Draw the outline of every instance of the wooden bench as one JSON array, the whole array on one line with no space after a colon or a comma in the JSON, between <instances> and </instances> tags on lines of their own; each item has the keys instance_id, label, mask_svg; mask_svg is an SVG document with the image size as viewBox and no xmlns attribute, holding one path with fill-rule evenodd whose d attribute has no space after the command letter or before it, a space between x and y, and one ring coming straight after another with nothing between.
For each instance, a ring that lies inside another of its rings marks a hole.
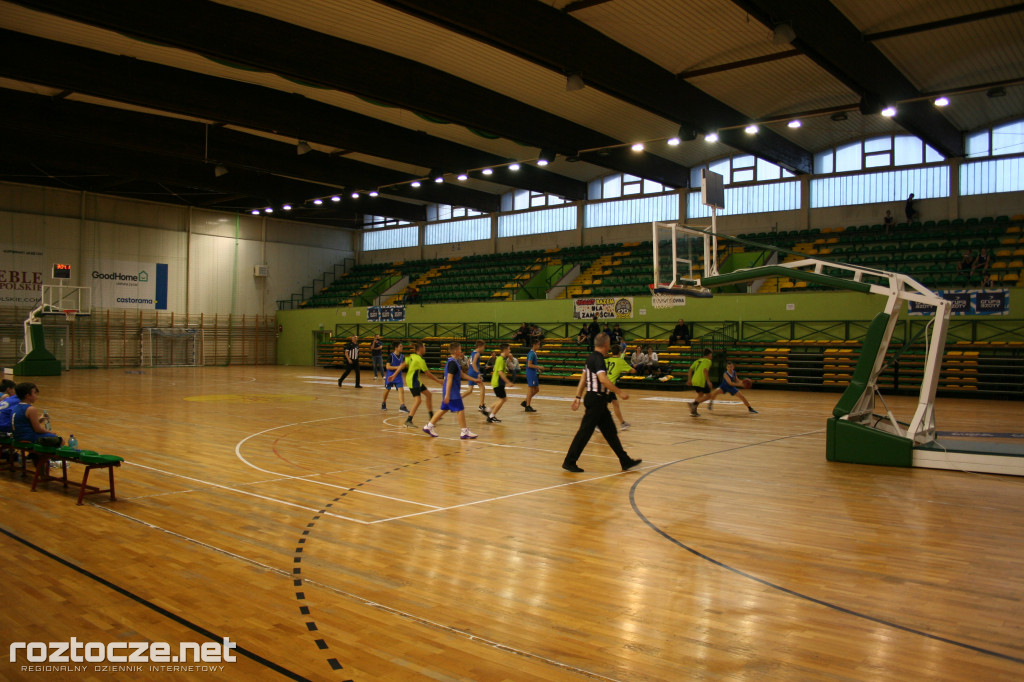
<instances>
[{"instance_id":1,"label":"wooden bench","mask_svg":"<svg viewBox=\"0 0 1024 682\"><path fill-rule=\"evenodd\" d=\"M114 478L114 468L119 467L124 460L119 456L103 455L93 451L65 447L52 447L24 442L14 444L22 453L22 470L24 475L27 460L31 458L34 463L34 472L31 490L36 491L38 484L53 481L60 481L65 489L70 485L78 486L79 490L77 504L82 506L84 496L88 494L109 493L111 500L116 502ZM108 469L108 488L88 484L90 472L101 469ZM81 482L68 478L68 465L71 463L85 465ZM61 476L55 476L50 473L50 462L60 462Z\"/></svg>"}]
</instances>

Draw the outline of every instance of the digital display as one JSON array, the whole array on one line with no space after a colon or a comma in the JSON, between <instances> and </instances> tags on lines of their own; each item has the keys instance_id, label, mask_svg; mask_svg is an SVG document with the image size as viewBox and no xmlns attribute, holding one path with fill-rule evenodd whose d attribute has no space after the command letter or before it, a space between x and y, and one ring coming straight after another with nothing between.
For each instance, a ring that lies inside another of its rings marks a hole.
<instances>
[{"instance_id":1,"label":"digital display","mask_svg":"<svg viewBox=\"0 0 1024 682\"><path fill-rule=\"evenodd\" d=\"M71 264L54 264L52 270L52 277L66 279L70 278L71 270Z\"/></svg>"}]
</instances>

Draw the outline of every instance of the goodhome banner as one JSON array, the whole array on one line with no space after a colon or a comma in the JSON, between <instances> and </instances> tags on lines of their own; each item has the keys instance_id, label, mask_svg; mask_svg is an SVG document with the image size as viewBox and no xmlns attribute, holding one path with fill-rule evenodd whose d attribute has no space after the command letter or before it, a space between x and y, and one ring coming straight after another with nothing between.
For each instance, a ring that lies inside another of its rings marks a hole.
<instances>
[{"instance_id":1,"label":"goodhome banner","mask_svg":"<svg viewBox=\"0 0 1024 682\"><path fill-rule=\"evenodd\" d=\"M947 290L934 292L951 302L951 315L1009 315L1009 289L982 289L980 290ZM935 310L934 306L924 305L910 301L909 310L909 315L928 315L933 314Z\"/></svg>"},{"instance_id":2,"label":"goodhome banner","mask_svg":"<svg viewBox=\"0 0 1024 682\"><path fill-rule=\"evenodd\" d=\"M129 261L101 261L94 264L85 277L85 283L92 287L92 307L97 308L122 308L167 310L168 274L168 265L163 263L145 263Z\"/></svg>"}]
</instances>

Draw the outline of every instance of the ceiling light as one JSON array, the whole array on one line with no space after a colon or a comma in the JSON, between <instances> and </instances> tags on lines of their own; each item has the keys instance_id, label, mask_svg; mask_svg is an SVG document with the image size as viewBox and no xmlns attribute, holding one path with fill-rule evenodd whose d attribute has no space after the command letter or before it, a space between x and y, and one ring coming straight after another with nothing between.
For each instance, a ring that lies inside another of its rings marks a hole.
<instances>
[{"instance_id":1,"label":"ceiling light","mask_svg":"<svg viewBox=\"0 0 1024 682\"><path fill-rule=\"evenodd\" d=\"M583 89L585 85L581 75L579 74L568 74L566 82L566 91L568 92L577 91Z\"/></svg>"},{"instance_id":2,"label":"ceiling light","mask_svg":"<svg viewBox=\"0 0 1024 682\"><path fill-rule=\"evenodd\" d=\"M556 158L556 152L552 150L548 149L541 149L537 163L538 166L545 166Z\"/></svg>"},{"instance_id":3,"label":"ceiling light","mask_svg":"<svg viewBox=\"0 0 1024 682\"><path fill-rule=\"evenodd\" d=\"M705 135L704 139L708 142L713 143L718 141L719 137L716 132L712 132Z\"/></svg>"},{"instance_id":4,"label":"ceiling light","mask_svg":"<svg viewBox=\"0 0 1024 682\"><path fill-rule=\"evenodd\" d=\"M376 197L380 194L376 191L372 191L368 193L370 197Z\"/></svg>"},{"instance_id":5,"label":"ceiling light","mask_svg":"<svg viewBox=\"0 0 1024 682\"><path fill-rule=\"evenodd\" d=\"M313 202L314 205L318 206L322 205L323 202L322 199L316 198Z\"/></svg>"},{"instance_id":6,"label":"ceiling light","mask_svg":"<svg viewBox=\"0 0 1024 682\"><path fill-rule=\"evenodd\" d=\"M420 187L421 185L420 181L416 180L411 182L411 187L416 188Z\"/></svg>"},{"instance_id":7,"label":"ceiling light","mask_svg":"<svg viewBox=\"0 0 1024 682\"><path fill-rule=\"evenodd\" d=\"M545 166L549 164L549 162L545 159L538 159L537 164L539 166Z\"/></svg>"},{"instance_id":8,"label":"ceiling light","mask_svg":"<svg viewBox=\"0 0 1024 682\"><path fill-rule=\"evenodd\" d=\"M948 98L944 96L940 96L934 100L934 105L938 107L943 107L948 106L949 102Z\"/></svg>"},{"instance_id":9,"label":"ceiling light","mask_svg":"<svg viewBox=\"0 0 1024 682\"><path fill-rule=\"evenodd\" d=\"M430 171L430 176L435 183L442 183L444 180L444 172L438 169Z\"/></svg>"},{"instance_id":10,"label":"ceiling light","mask_svg":"<svg viewBox=\"0 0 1024 682\"><path fill-rule=\"evenodd\" d=\"M468 175L465 173L460 173L456 178L460 181L464 181L468 179Z\"/></svg>"},{"instance_id":11,"label":"ceiling light","mask_svg":"<svg viewBox=\"0 0 1024 682\"><path fill-rule=\"evenodd\" d=\"M443 175L439 175L434 178L434 182L439 184L444 182L444 178Z\"/></svg>"},{"instance_id":12,"label":"ceiling light","mask_svg":"<svg viewBox=\"0 0 1024 682\"><path fill-rule=\"evenodd\" d=\"M673 137L668 139L666 143L670 146L677 146L681 143L681 139L678 137Z\"/></svg>"},{"instance_id":13,"label":"ceiling light","mask_svg":"<svg viewBox=\"0 0 1024 682\"><path fill-rule=\"evenodd\" d=\"M493 174L493 170L490 168L486 168L482 169L481 173L486 176L489 176Z\"/></svg>"},{"instance_id":14,"label":"ceiling light","mask_svg":"<svg viewBox=\"0 0 1024 682\"><path fill-rule=\"evenodd\" d=\"M358 199L360 196L358 192L352 192L351 197L353 199Z\"/></svg>"},{"instance_id":15,"label":"ceiling light","mask_svg":"<svg viewBox=\"0 0 1024 682\"><path fill-rule=\"evenodd\" d=\"M759 131L759 127L755 124L750 124L744 129L747 134L751 135L755 134Z\"/></svg>"},{"instance_id":16,"label":"ceiling light","mask_svg":"<svg viewBox=\"0 0 1024 682\"><path fill-rule=\"evenodd\" d=\"M296 153L299 155L303 155L311 151L311 146L306 141L298 140L296 146Z\"/></svg>"},{"instance_id":17,"label":"ceiling light","mask_svg":"<svg viewBox=\"0 0 1024 682\"><path fill-rule=\"evenodd\" d=\"M994 98L1003 97L1007 94L1003 87L996 87L987 91L986 95L990 98Z\"/></svg>"},{"instance_id":18,"label":"ceiling light","mask_svg":"<svg viewBox=\"0 0 1024 682\"><path fill-rule=\"evenodd\" d=\"M508 166L509 170L513 171L517 171L521 168L519 163L513 163Z\"/></svg>"},{"instance_id":19,"label":"ceiling light","mask_svg":"<svg viewBox=\"0 0 1024 682\"><path fill-rule=\"evenodd\" d=\"M215 177L221 177L229 172L227 168L220 164L215 165L214 173Z\"/></svg>"},{"instance_id":20,"label":"ceiling light","mask_svg":"<svg viewBox=\"0 0 1024 682\"><path fill-rule=\"evenodd\" d=\"M257 209L253 209L251 212L252 215L259 215L260 213L261 212Z\"/></svg>"},{"instance_id":21,"label":"ceiling light","mask_svg":"<svg viewBox=\"0 0 1024 682\"><path fill-rule=\"evenodd\" d=\"M334 202L340 202L341 200L340 196L336 195L335 195L331 197L331 201Z\"/></svg>"},{"instance_id":22,"label":"ceiling light","mask_svg":"<svg viewBox=\"0 0 1024 682\"><path fill-rule=\"evenodd\" d=\"M882 116L890 118L895 116L897 112L895 107L891 106L887 106L880 112Z\"/></svg>"},{"instance_id":23,"label":"ceiling light","mask_svg":"<svg viewBox=\"0 0 1024 682\"><path fill-rule=\"evenodd\" d=\"M637 142L639 143L635 143L631 146L631 150L635 152L639 152L644 150L644 145L645 144Z\"/></svg>"},{"instance_id":24,"label":"ceiling light","mask_svg":"<svg viewBox=\"0 0 1024 682\"><path fill-rule=\"evenodd\" d=\"M774 29L772 35L772 44L779 45L790 44L796 37L795 31L790 23L779 23Z\"/></svg>"},{"instance_id":25,"label":"ceiling light","mask_svg":"<svg viewBox=\"0 0 1024 682\"><path fill-rule=\"evenodd\" d=\"M283 210L288 211L292 210L292 206L289 204L284 204L282 207Z\"/></svg>"},{"instance_id":26,"label":"ceiling light","mask_svg":"<svg viewBox=\"0 0 1024 682\"><path fill-rule=\"evenodd\" d=\"M848 117L846 112L836 112L830 117L832 121L838 122L847 121Z\"/></svg>"},{"instance_id":27,"label":"ceiling light","mask_svg":"<svg viewBox=\"0 0 1024 682\"><path fill-rule=\"evenodd\" d=\"M788 122L787 126L792 129L796 129L802 127L802 123L799 119L795 119Z\"/></svg>"},{"instance_id":28,"label":"ceiling light","mask_svg":"<svg viewBox=\"0 0 1024 682\"><path fill-rule=\"evenodd\" d=\"M267 207L263 209L264 213L268 214L273 213L273 208L271 207Z\"/></svg>"}]
</instances>

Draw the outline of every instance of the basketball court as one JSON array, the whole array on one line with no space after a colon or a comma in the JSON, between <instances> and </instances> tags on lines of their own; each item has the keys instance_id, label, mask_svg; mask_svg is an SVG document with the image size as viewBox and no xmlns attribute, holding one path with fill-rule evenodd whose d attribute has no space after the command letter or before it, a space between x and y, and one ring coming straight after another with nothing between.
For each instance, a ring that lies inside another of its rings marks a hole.
<instances>
[{"instance_id":1,"label":"basketball court","mask_svg":"<svg viewBox=\"0 0 1024 682\"><path fill-rule=\"evenodd\" d=\"M543 385L532 415L522 412L523 383L511 386L502 424L487 424L477 412L466 416L478 439L463 442L451 414L438 427L439 439L404 427L396 396L380 411L381 383L364 374L364 389L337 388L337 371L282 367L182 367L137 370L78 370L36 380L56 431L77 436L81 446L127 459L117 473L117 501L96 494L80 506L54 482L33 493L17 474L0 472L5 628L53 641L233 641L239 654L222 672L251 679L677 680L682 679L1019 679L1024 670L1024 573L1024 478L932 469L883 467L825 461L824 451L833 397L786 391L747 391L759 415L728 399L692 419L685 394L636 389L622 407L633 428L620 434L626 449L644 464L626 473L598 434L581 457L582 475L559 468L582 413L569 410L572 386ZM935 410L943 429L985 441L1020 442L1020 405L1014 402L940 399ZM25 672L20 661L0 668L6 679L204 679L211 671L142 671ZM912 410L916 399L896 396L892 406Z\"/></svg>"}]
</instances>

